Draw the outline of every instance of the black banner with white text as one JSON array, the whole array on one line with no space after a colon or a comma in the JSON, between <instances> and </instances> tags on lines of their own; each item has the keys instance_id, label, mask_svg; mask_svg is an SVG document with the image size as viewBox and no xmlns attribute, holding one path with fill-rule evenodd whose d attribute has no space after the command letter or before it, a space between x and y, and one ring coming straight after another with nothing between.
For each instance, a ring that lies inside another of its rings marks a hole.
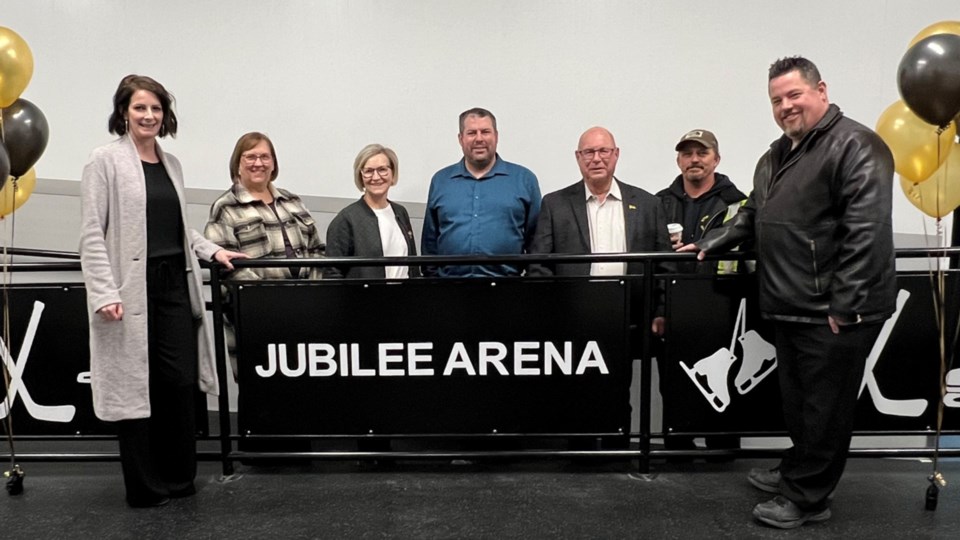
<instances>
[{"instance_id":1,"label":"black banner with white text","mask_svg":"<svg viewBox=\"0 0 960 540\"><path fill-rule=\"evenodd\" d=\"M392 434L439 433L462 434L519 433L616 433L629 428L629 381L631 364L627 352L627 285L618 280L599 281L450 280L446 281L411 280L399 283L341 281L304 284L255 283L242 285L237 290L239 369L239 426L242 434Z\"/></svg>"}]
</instances>

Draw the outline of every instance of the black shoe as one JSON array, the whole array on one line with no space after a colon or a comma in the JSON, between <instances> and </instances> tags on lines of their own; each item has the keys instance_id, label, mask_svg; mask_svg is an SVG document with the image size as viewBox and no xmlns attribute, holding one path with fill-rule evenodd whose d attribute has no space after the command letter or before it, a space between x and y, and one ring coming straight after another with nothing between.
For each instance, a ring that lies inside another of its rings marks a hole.
<instances>
[{"instance_id":1,"label":"black shoe","mask_svg":"<svg viewBox=\"0 0 960 540\"><path fill-rule=\"evenodd\" d=\"M192 496L196 494L196 490L195 485L191 483L191 484L184 488L176 490L171 490L169 496L172 498L182 498Z\"/></svg>"},{"instance_id":2,"label":"black shoe","mask_svg":"<svg viewBox=\"0 0 960 540\"><path fill-rule=\"evenodd\" d=\"M831 511L828 506L818 510L804 511L794 503L784 497L778 495L769 501L756 505L753 511L754 518L767 525L782 529L790 529L799 527L808 522L822 522L831 518Z\"/></svg>"},{"instance_id":3,"label":"black shoe","mask_svg":"<svg viewBox=\"0 0 960 540\"><path fill-rule=\"evenodd\" d=\"M749 472L747 478L750 483L755 487L765 492L771 493L779 495L781 493L779 483L780 485L781 476L779 468L776 467L772 469L758 468L752 468Z\"/></svg>"},{"instance_id":4,"label":"black shoe","mask_svg":"<svg viewBox=\"0 0 960 540\"><path fill-rule=\"evenodd\" d=\"M128 505L133 508L148 508L166 506L170 501L170 497L159 497L161 498L147 499L142 499L127 500Z\"/></svg>"}]
</instances>

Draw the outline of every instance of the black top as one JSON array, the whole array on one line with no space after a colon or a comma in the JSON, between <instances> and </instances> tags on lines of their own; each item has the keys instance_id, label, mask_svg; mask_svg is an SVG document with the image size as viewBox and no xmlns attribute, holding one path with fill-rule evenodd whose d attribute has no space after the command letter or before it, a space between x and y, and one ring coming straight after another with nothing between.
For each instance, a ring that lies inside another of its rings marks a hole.
<instances>
[{"instance_id":1,"label":"black top","mask_svg":"<svg viewBox=\"0 0 960 540\"><path fill-rule=\"evenodd\" d=\"M682 222L683 228L682 239L683 243L694 243L700 239L705 231L708 223L716 212L717 203L712 198L721 196L721 194L728 186L718 180L710 190L698 197L694 198L684 193L682 200L683 205ZM737 200L741 200L747 197L739 192ZM718 205L725 211L727 205Z\"/></svg>"},{"instance_id":2,"label":"black top","mask_svg":"<svg viewBox=\"0 0 960 540\"><path fill-rule=\"evenodd\" d=\"M146 183L147 235L147 250L148 258L162 257L183 254L183 227L179 199L171 180L162 163L152 163L142 162Z\"/></svg>"},{"instance_id":3,"label":"black top","mask_svg":"<svg viewBox=\"0 0 960 540\"><path fill-rule=\"evenodd\" d=\"M772 154L772 163L773 167L772 171L775 176L798 149L799 145L794 148L792 140L785 136L783 136L774 144Z\"/></svg>"},{"instance_id":4,"label":"black top","mask_svg":"<svg viewBox=\"0 0 960 540\"><path fill-rule=\"evenodd\" d=\"M281 231L284 244L284 249L286 258L297 258L298 256L295 249L293 248L285 227L281 226L280 231ZM285 224L277 211L275 199L266 205L272 210L272 211L281 225Z\"/></svg>"},{"instance_id":5,"label":"black top","mask_svg":"<svg viewBox=\"0 0 960 540\"><path fill-rule=\"evenodd\" d=\"M285 258L298 258L298 255L296 251L293 247L288 235L284 222L279 215L276 206L276 201L275 199L266 204L273 212L276 217L279 224L281 225L280 230L281 231L284 244ZM290 267L290 273L295 278L299 277L301 267Z\"/></svg>"}]
</instances>

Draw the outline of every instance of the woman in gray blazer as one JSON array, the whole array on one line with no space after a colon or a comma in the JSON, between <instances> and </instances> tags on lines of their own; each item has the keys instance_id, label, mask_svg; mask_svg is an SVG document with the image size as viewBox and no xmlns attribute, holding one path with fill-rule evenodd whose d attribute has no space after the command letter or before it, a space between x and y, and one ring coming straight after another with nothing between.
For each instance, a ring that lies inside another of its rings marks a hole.
<instances>
[{"instance_id":1,"label":"woman in gray blazer","mask_svg":"<svg viewBox=\"0 0 960 540\"><path fill-rule=\"evenodd\" d=\"M122 79L113 98L113 110L108 123L109 130L120 138L94 151L83 171L81 183L82 208L80 252L87 297L90 336L91 381L95 414L102 420L116 423L127 502L132 507L161 506L171 498L195 494L196 456L195 440L196 388L213 395L218 393L211 331L206 322L198 257L215 260L232 269L230 260L244 255L222 249L187 227L181 165L175 157L162 151L155 138L177 134L177 118L172 108L173 98L162 85L149 77L130 75Z\"/></svg>"}]
</instances>

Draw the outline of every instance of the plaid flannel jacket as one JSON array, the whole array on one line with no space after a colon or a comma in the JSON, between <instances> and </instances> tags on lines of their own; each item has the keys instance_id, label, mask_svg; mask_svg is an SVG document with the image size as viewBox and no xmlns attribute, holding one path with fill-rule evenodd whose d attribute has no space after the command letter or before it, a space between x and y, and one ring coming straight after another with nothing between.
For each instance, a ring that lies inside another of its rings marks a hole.
<instances>
[{"instance_id":1,"label":"plaid flannel jacket","mask_svg":"<svg viewBox=\"0 0 960 540\"><path fill-rule=\"evenodd\" d=\"M285 231L298 258L315 258L323 256L322 243L313 217L303 205L299 197L285 190L269 185L275 201L276 213L266 204L253 197L242 185L236 183L213 203L204 233L205 237L225 249L243 252L253 258L286 258L282 231ZM283 267L268 268L245 268L237 270L230 277L234 279L289 279L294 277L320 279L323 268L300 268L298 276L292 276L289 268Z\"/></svg>"}]
</instances>

